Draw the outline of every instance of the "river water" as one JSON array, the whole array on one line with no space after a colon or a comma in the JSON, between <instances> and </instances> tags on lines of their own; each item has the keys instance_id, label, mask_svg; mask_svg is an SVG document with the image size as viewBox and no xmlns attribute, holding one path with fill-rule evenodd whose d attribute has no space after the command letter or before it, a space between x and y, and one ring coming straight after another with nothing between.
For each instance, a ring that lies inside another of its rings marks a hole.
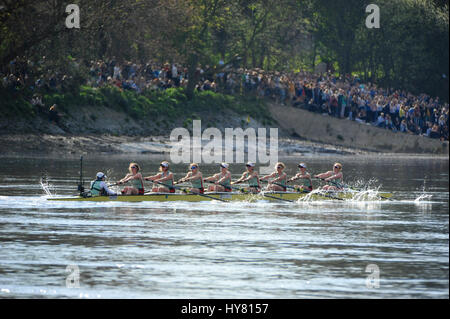
<instances>
[{"instance_id":1,"label":"river water","mask_svg":"<svg viewBox=\"0 0 450 319\"><path fill-rule=\"evenodd\" d=\"M45 172L52 193L58 196L75 194L79 171L79 159L47 158L3 158L0 164L0 298L402 298L449 298L449 158L413 157L311 157L301 159L307 162L312 173L328 170L337 158L343 164L346 183L367 182L373 178L371 184L395 195L392 201L334 201L287 203L226 203L220 202L130 203L48 202L39 179ZM128 159L84 156L85 187L97 171L106 171L110 182L124 177L128 166ZM136 159L147 175L157 170L159 159L143 157ZM183 176L187 166L171 167L177 178ZM235 178L243 171L242 165L232 164L231 169ZM295 160L287 158L288 172L291 176L295 169ZM201 171L207 174L217 171L216 166L204 166Z\"/></svg>"}]
</instances>

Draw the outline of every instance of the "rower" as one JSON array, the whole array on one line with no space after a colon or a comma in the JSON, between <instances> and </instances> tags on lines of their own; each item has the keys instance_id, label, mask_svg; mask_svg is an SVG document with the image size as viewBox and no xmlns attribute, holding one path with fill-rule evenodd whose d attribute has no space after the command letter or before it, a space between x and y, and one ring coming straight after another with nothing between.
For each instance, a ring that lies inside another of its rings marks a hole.
<instances>
[{"instance_id":1,"label":"rower","mask_svg":"<svg viewBox=\"0 0 450 319\"><path fill-rule=\"evenodd\" d=\"M286 182L289 183L298 180L302 180L302 184L300 185L295 185L294 187L297 191L302 192L310 192L313 190L311 177L309 173L306 171L306 167L307 168L305 163L300 163L298 166L300 172Z\"/></svg>"},{"instance_id":2,"label":"rower","mask_svg":"<svg viewBox=\"0 0 450 319\"><path fill-rule=\"evenodd\" d=\"M104 173L100 172L99 171L96 175L96 180L91 182L90 192L92 196L116 196L117 194L109 189L106 183L105 184L106 176Z\"/></svg>"},{"instance_id":3,"label":"rower","mask_svg":"<svg viewBox=\"0 0 450 319\"><path fill-rule=\"evenodd\" d=\"M203 179L202 173L199 171L199 167L197 163L192 163L190 166L190 172L188 172L186 176L175 183L176 184L182 183L185 182L190 182L192 187L188 190L192 193L197 193L204 194Z\"/></svg>"},{"instance_id":4,"label":"rower","mask_svg":"<svg viewBox=\"0 0 450 319\"><path fill-rule=\"evenodd\" d=\"M206 182L214 182L215 185L212 185L208 187L208 191L211 192L230 192L232 191L231 184L231 174L228 170L230 164L224 163L219 164L221 168L221 172L214 175L203 180Z\"/></svg>"},{"instance_id":5,"label":"rower","mask_svg":"<svg viewBox=\"0 0 450 319\"><path fill-rule=\"evenodd\" d=\"M286 192L286 187L287 175L283 171L286 167L284 163L280 162L278 162L275 166L275 170L272 174L262 177L261 180L265 180L272 179L269 183L267 190L271 191L275 191Z\"/></svg>"},{"instance_id":6,"label":"rower","mask_svg":"<svg viewBox=\"0 0 450 319\"><path fill-rule=\"evenodd\" d=\"M259 179L259 175L257 171L255 171L255 164L251 162L246 163L246 169L247 169L237 181L231 183L231 185L247 182L248 182L249 186L248 188L244 188L243 190L248 192L255 193L259 193L261 190L261 185Z\"/></svg>"},{"instance_id":7,"label":"rower","mask_svg":"<svg viewBox=\"0 0 450 319\"><path fill-rule=\"evenodd\" d=\"M169 163L166 161L162 161L159 168L160 173L157 174L153 176L145 177L144 180L150 181L157 182L156 186L152 188L152 192L167 193L175 193L174 182L174 178L173 174L169 170Z\"/></svg>"},{"instance_id":8,"label":"rower","mask_svg":"<svg viewBox=\"0 0 450 319\"><path fill-rule=\"evenodd\" d=\"M328 184L323 187L323 190L328 190L332 191L337 190L343 190L343 181L342 164L338 163L335 163L332 171L330 171L320 174L313 176L316 178L322 179L326 182L332 182L333 185Z\"/></svg>"},{"instance_id":9,"label":"rower","mask_svg":"<svg viewBox=\"0 0 450 319\"><path fill-rule=\"evenodd\" d=\"M117 184L123 184L129 182L131 182L132 186L128 186L126 187L121 191L123 195L143 195L145 191L144 190L144 186L143 179L141 173L139 173L140 169L139 165L135 163L130 163L129 168L129 172L124 178L120 180Z\"/></svg>"}]
</instances>

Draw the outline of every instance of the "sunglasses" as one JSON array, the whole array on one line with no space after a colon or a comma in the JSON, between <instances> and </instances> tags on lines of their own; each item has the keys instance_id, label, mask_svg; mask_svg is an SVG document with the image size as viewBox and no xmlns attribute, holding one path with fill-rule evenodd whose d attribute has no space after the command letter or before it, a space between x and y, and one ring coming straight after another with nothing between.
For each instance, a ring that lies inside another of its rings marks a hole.
<instances>
[{"instance_id":1,"label":"sunglasses","mask_svg":"<svg viewBox=\"0 0 450 319\"><path fill-rule=\"evenodd\" d=\"M277 169L282 169L283 167L282 166L278 166Z\"/></svg>"},{"instance_id":2,"label":"sunglasses","mask_svg":"<svg viewBox=\"0 0 450 319\"><path fill-rule=\"evenodd\" d=\"M192 170L198 168L197 166L192 166L190 169Z\"/></svg>"},{"instance_id":3,"label":"sunglasses","mask_svg":"<svg viewBox=\"0 0 450 319\"><path fill-rule=\"evenodd\" d=\"M335 169L340 169L342 168L338 166L334 166Z\"/></svg>"},{"instance_id":4,"label":"sunglasses","mask_svg":"<svg viewBox=\"0 0 450 319\"><path fill-rule=\"evenodd\" d=\"M138 167L134 166L130 167L133 169L138 169Z\"/></svg>"}]
</instances>

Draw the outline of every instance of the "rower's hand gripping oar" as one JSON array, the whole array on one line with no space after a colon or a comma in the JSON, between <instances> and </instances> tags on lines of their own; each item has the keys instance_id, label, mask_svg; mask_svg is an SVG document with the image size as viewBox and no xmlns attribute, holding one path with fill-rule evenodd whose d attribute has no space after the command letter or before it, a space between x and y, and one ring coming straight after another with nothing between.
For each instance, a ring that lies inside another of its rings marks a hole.
<instances>
[{"instance_id":1,"label":"rower's hand gripping oar","mask_svg":"<svg viewBox=\"0 0 450 319\"><path fill-rule=\"evenodd\" d=\"M117 182L116 183L108 185L107 186L107 187L111 187L120 185L123 183Z\"/></svg>"}]
</instances>

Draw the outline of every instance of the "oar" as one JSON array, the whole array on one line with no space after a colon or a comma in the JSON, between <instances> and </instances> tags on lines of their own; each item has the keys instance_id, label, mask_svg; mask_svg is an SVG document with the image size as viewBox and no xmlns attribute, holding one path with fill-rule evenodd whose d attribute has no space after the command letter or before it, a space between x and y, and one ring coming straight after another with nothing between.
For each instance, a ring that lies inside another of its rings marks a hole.
<instances>
[{"instance_id":1,"label":"oar","mask_svg":"<svg viewBox=\"0 0 450 319\"><path fill-rule=\"evenodd\" d=\"M85 190L83 185L84 184L83 179L83 156L81 156L80 159L80 178L78 186L78 190L81 197Z\"/></svg>"},{"instance_id":2,"label":"oar","mask_svg":"<svg viewBox=\"0 0 450 319\"><path fill-rule=\"evenodd\" d=\"M239 190L237 191L243 192L244 188L241 188L235 187L231 185L226 185L219 183L220 184L216 184L219 185L225 188L230 188L234 190ZM214 182L212 182L204 180L205 183L213 184L216 185Z\"/></svg>"},{"instance_id":3,"label":"oar","mask_svg":"<svg viewBox=\"0 0 450 319\"><path fill-rule=\"evenodd\" d=\"M116 182L116 183L108 185L107 186L107 187L111 187L119 185L119 182Z\"/></svg>"},{"instance_id":4,"label":"oar","mask_svg":"<svg viewBox=\"0 0 450 319\"><path fill-rule=\"evenodd\" d=\"M278 200L280 201L291 202L291 203L295 201L292 200L284 199L268 195L267 195L263 192L260 193L265 197Z\"/></svg>"},{"instance_id":5,"label":"oar","mask_svg":"<svg viewBox=\"0 0 450 319\"><path fill-rule=\"evenodd\" d=\"M261 192L262 195L269 198L275 199L281 201L289 202L293 202L295 201L280 198L268 195L267 195L263 192ZM279 186L284 187L284 186L280 184L272 183L277 185ZM260 178L260 182L266 182L266 183L269 181L261 180Z\"/></svg>"},{"instance_id":6,"label":"oar","mask_svg":"<svg viewBox=\"0 0 450 319\"><path fill-rule=\"evenodd\" d=\"M190 194L201 196L207 198L224 202L228 202L228 201L217 198L204 194L196 193L191 191ZM159 182L153 181L151 181L152 183L161 185L169 188L170 189L174 189L183 190L183 188L175 186L170 186L163 184Z\"/></svg>"}]
</instances>

